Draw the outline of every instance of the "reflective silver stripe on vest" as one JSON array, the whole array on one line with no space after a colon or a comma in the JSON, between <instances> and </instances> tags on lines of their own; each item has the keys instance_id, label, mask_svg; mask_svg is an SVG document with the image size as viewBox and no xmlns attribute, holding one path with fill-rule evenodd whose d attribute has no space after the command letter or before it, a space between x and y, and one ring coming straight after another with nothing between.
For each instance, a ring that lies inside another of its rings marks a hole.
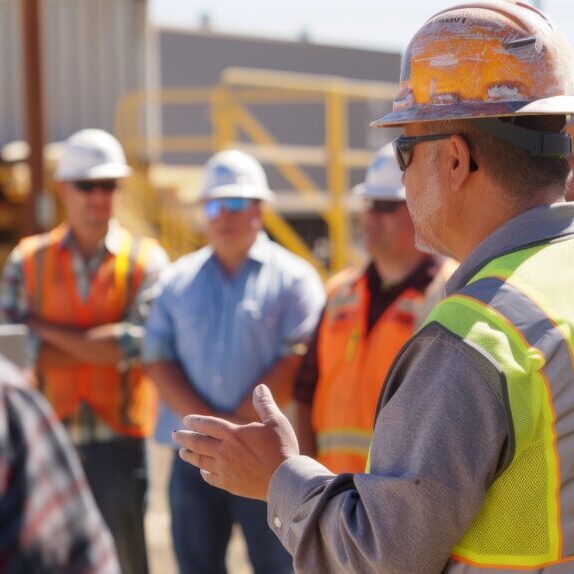
<instances>
[{"instance_id":1,"label":"reflective silver stripe on vest","mask_svg":"<svg viewBox=\"0 0 574 574\"><path fill-rule=\"evenodd\" d=\"M371 434L366 432L362 434L342 431L331 431L319 433L317 437L317 444L319 452L346 451L359 454L363 452L366 457L370 446L371 440Z\"/></svg>"},{"instance_id":2,"label":"reflective silver stripe on vest","mask_svg":"<svg viewBox=\"0 0 574 574\"><path fill-rule=\"evenodd\" d=\"M574 472L573 468L574 454L574 371L571 348L568 341L540 306L517 288L496 277L489 277L479 280L463 288L459 293L477 300L493 308L506 318L521 333L528 343L544 354L546 363L542 370L550 385L556 417L557 450L560 470L560 515L562 538L562 556L574 556ZM574 572L574 562L568 572Z\"/></svg>"},{"instance_id":3,"label":"reflective silver stripe on vest","mask_svg":"<svg viewBox=\"0 0 574 574\"><path fill-rule=\"evenodd\" d=\"M574 571L574 561L570 561L560 564L549 565L542 568L527 569L489 568L485 568L466 564L450 560L444 570L444 574L572 574Z\"/></svg>"}]
</instances>

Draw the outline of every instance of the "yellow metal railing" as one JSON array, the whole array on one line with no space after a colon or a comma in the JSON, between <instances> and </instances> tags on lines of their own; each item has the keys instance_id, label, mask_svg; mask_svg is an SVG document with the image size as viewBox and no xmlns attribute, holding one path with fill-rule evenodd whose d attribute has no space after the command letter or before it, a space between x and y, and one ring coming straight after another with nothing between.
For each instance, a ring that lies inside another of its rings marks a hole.
<instances>
[{"instance_id":1,"label":"yellow metal railing","mask_svg":"<svg viewBox=\"0 0 574 574\"><path fill-rule=\"evenodd\" d=\"M271 234L290 249L311 261L325 278L329 272L338 271L357 257L350 244L349 217L346 207L351 168L367 168L373 150L349 148L348 122L349 104L358 101L390 101L396 93L396 84L351 80L335 77L230 67L222 73L219 85L209 88L169 89L151 93L132 93L121 101L116 114L116 133L124 145L130 161L138 163L142 157L153 157L154 152L212 152L230 147L246 150L265 164L273 164L296 193L301 194L301 203L314 207L327 224L331 249L328 269L324 267L309 247L277 210L265 212L265 224ZM140 173L139 182L130 182L126 195L133 195L142 215L154 223L164 244L174 254L195 248L201 242L201 233L189 228L197 225L190 214L189 201L182 200L176 208L172 197L168 202L158 197L155 188L158 184L150 181L143 168L135 171ZM282 145L249 107L255 105L296 105L309 103L321 104L324 110L325 130L323 145L310 146ZM169 105L199 106L209 109L212 130L210 134L155 138L146 136L142 116L147 106L165 107ZM325 194L306 171L306 167L324 167L328 201L324 202Z\"/></svg>"}]
</instances>

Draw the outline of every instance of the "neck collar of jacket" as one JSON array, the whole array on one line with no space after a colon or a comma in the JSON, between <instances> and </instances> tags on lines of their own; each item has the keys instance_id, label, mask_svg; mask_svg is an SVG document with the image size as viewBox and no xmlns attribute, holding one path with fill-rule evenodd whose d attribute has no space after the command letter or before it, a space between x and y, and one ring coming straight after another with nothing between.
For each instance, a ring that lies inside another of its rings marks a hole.
<instances>
[{"instance_id":1,"label":"neck collar of jacket","mask_svg":"<svg viewBox=\"0 0 574 574\"><path fill-rule=\"evenodd\" d=\"M477 246L461 264L446 284L446 294L450 295L464 287L473 276L491 260L516 250L562 237L574 234L574 203L566 203L562 202L549 206L540 206L527 211L511 219L496 230Z\"/></svg>"}]
</instances>

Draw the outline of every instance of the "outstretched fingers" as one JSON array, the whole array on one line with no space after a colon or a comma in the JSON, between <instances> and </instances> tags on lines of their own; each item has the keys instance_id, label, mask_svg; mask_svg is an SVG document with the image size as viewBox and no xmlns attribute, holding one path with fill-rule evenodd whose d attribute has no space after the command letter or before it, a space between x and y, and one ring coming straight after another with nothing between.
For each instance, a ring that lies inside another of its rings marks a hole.
<instances>
[{"instance_id":1,"label":"outstretched fingers","mask_svg":"<svg viewBox=\"0 0 574 574\"><path fill-rule=\"evenodd\" d=\"M217 417L197 415L188 415L183 418L184 426L191 431L217 439L224 439L236 426L238 426L228 421Z\"/></svg>"},{"instance_id":2,"label":"outstretched fingers","mask_svg":"<svg viewBox=\"0 0 574 574\"><path fill-rule=\"evenodd\" d=\"M213 438L198 432L183 430L177 430L172 433L173 440L178 444L189 451L208 456L212 458L216 456L219 447L221 443L220 439Z\"/></svg>"},{"instance_id":3,"label":"outstretched fingers","mask_svg":"<svg viewBox=\"0 0 574 574\"><path fill-rule=\"evenodd\" d=\"M201 470L205 470L211 472L217 472L217 461L212 457L195 452L182 447L179 450L179 455L181 459L198 468Z\"/></svg>"},{"instance_id":4,"label":"outstretched fingers","mask_svg":"<svg viewBox=\"0 0 574 574\"><path fill-rule=\"evenodd\" d=\"M202 477L204 481L211 485L222 489L224 486L222 479L222 475L217 472L216 467L217 463L214 459L188 450L184 448L179 448L179 457L186 462L191 464L199 469Z\"/></svg>"}]
</instances>

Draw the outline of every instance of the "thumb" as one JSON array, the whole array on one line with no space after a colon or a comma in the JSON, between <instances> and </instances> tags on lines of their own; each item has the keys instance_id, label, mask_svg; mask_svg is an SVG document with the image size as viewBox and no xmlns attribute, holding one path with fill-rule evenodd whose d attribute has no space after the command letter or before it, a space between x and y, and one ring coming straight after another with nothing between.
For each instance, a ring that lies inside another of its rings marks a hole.
<instances>
[{"instance_id":1,"label":"thumb","mask_svg":"<svg viewBox=\"0 0 574 574\"><path fill-rule=\"evenodd\" d=\"M272 394L269 388L264 384L260 384L255 387L253 394L253 406L262 422L267 423L281 415L281 411L275 402Z\"/></svg>"}]
</instances>

